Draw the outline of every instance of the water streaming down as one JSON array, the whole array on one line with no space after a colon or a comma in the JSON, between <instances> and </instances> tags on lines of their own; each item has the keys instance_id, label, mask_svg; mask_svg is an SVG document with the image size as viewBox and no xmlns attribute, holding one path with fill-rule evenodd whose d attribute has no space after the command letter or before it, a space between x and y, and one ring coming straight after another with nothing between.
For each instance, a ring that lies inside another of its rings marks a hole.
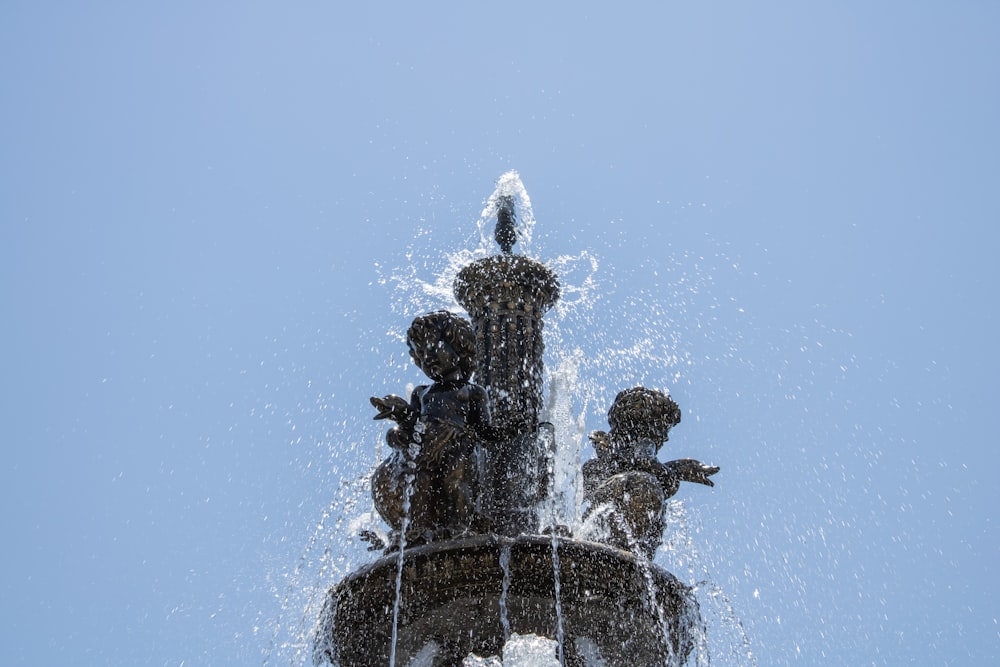
<instances>
[{"instance_id":1,"label":"water streaming down","mask_svg":"<svg viewBox=\"0 0 1000 667\"><path fill-rule=\"evenodd\" d=\"M561 658L558 663L553 657L553 640L533 635L515 635L512 641L505 643L503 654L503 667L554 667L562 663Z\"/></svg>"},{"instance_id":2,"label":"water streaming down","mask_svg":"<svg viewBox=\"0 0 1000 667\"><path fill-rule=\"evenodd\" d=\"M567 664L566 650L572 651L576 665L625 664L607 660L593 639L574 630L574 640L567 642L564 631L563 576L582 567L587 549L610 559L616 568L627 565L618 556L588 547L582 552L574 546L580 538L602 540L607 538L585 520L580 467L588 408L607 403L607 388L600 386L606 378L593 372L628 351L610 349L606 354L588 355L568 339L581 320L593 327L592 276L597 270L597 260L585 252L576 257L556 259L552 265L582 267L584 276L579 284L562 284L563 293L577 296L566 305L557 305L548 321L546 399L537 419L553 424L549 433L543 429L529 438L544 451L548 494L533 523L517 519L517 529L493 547L473 540L461 548L466 555L478 549L495 564L497 587L494 599L498 627L495 648L507 665L515 652L505 648L516 637L529 636L516 626L524 623L521 579L532 562L527 553L544 543L551 566L550 592L554 624L539 635L554 637L556 659L561 666ZM421 566L411 558L440 558L445 545L407 546L404 531L392 563L394 586L391 596L392 611L389 664L397 665L401 621L413 624L404 608L417 590L404 585ZM489 255L481 248L451 256L445 270L435 281L411 280L397 295L410 311L439 309L462 310L450 290L445 289L466 266ZM689 649L677 652L689 640L675 636L666 623L665 602L656 594L666 583L661 570L641 556L627 564L642 583L636 593L653 613L650 623L657 627L658 643L666 647L664 664L680 664ZM518 229L526 228L528 240L534 220L526 193L515 173L505 174L485 206L483 220L504 207L514 205ZM696 605L684 603L669 612L693 639L693 658L700 664L709 664L698 635L701 624ZM448 649L439 642L428 640L418 646L408 647L400 664L446 665L441 656ZM328 642L316 640L317 663L330 660L334 654ZM335 628L340 611L319 626L318 635ZM541 543L516 537L544 531L549 533ZM703 587L694 586L692 594L681 592L679 600L701 594ZM584 589L574 590L570 596L579 596ZM665 549L677 540L669 537ZM363 588L355 588L356 595L366 592ZM377 571L378 561L367 572ZM565 543L562 534L573 536ZM486 226L480 220L480 235ZM492 596L484 591L484 602Z\"/></svg>"},{"instance_id":3,"label":"water streaming down","mask_svg":"<svg viewBox=\"0 0 1000 667\"><path fill-rule=\"evenodd\" d=\"M507 598L510 587L511 579L510 564L511 550L510 545L504 545L501 549L499 562L503 575L500 599L500 610L501 622L503 629L503 638L505 643L510 639L511 635L510 623L507 611Z\"/></svg>"},{"instance_id":4,"label":"water streaming down","mask_svg":"<svg viewBox=\"0 0 1000 667\"><path fill-rule=\"evenodd\" d=\"M551 538L551 547L553 571L554 591L554 603L556 618L556 644L559 664L564 667L565 665L565 638L562 609L560 576L559 549L559 539L554 529Z\"/></svg>"},{"instance_id":5,"label":"water streaming down","mask_svg":"<svg viewBox=\"0 0 1000 667\"><path fill-rule=\"evenodd\" d=\"M406 535L409 527L411 502L413 491L414 475L408 473L405 478L405 490L403 502L403 514L402 525L399 536L399 544L395 585L395 592L393 605L391 649L389 667L395 667L400 606L401 600L402 576L406 543ZM419 441L412 446L415 450L419 449Z\"/></svg>"},{"instance_id":6,"label":"water streaming down","mask_svg":"<svg viewBox=\"0 0 1000 667\"><path fill-rule=\"evenodd\" d=\"M550 481L547 502L549 508L547 512L548 518L547 529L551 537L551 547L554 589L554 600L556 619L556 644L558 659L560 666L565 667L565 637L562 610L560 573L559 550L559 533L566 529L565 524L560 524L559 495L556 491L557 486L556 463L558 457L556 443L554 435L554 428L547 428L542 431L548 434L545 451L549 453L547 460L547 467L548 477Z\"/></svg>"},{"instance_id":7,"label":"water streaming down","mask_svg":"<svg viewBox=\"0 0 1000 667\"><path fill-rule=\"evenodd\" d=\"M639 557L639 566L646 584L646 591L650 608L654 610L662 633L666 650L671 661L677 660L670 639L670 629L662 603L657 599L656 588L651 561L643 557ZM635 538L626 522L619 522L619 526L629 543L633 545L633 550L639 552L640 550Z\"/></svg>"},{"instance_id":8,"label":"water streaming down","mask_svg":"<svg viewBox=\"0 0 1000 667\"><path fill-rule=\"evenodd\" d=\"M546 405L541 416L542 422L551 424L550 471L551 489L548 500L550 504L550 526L562 526L573 534L579 534L583 500L580 485L581 450L585 437L584 423L586 400L578 411L574 411L573 392L578 381L579 369L583 361L583 353L578 347L563 356L548 374Z\"/></svg>"},{"instance_id":9,"label":"water streaming down","mask_svg":"<svg viewBox=\"0 0 1000 667\"><path fill-rule=\"evenodd\" d=\"M668 561L671 567L682 567L687 570L689 580L701 603L700 608L710 610L709 619L688 619L693 632L694 646L693 657L696 667L709 667L712 662L709 646L709 620L713 621L712 632L725 636L725 641L716 641L717 653L725 665L744 665L748 667L757 667L757 660L751 646L751 641L728 595L720 585L714 581L692 535L695 531L690 524L691 510L681 501L672 501L668 507L666 540L662 552L664 561Z\"/></svg>"},{"instance_id":10,"label":"water streaming down","mask_svg":"<svg viewBox=\"0 0 1000 667\"><path fill-rule=\"evenodd\" d=\"M465 657L461 667L559 667L560 663L555 656L555 641L547 638L534 635L522 635L514 634L504 643L502 656L495 656L483 657L472 655Z\"/></svg>"},{"instance_id":11,"label":"water streaming down","mask_svg":"<svg viewBox=\"0 0 1000 667\"><path fill-rule=\"evenodd\" d=\"M272 592L279 601L280 613L267 623L254 627L254 633L269 633L269 642L261 660L263 665L281 664L302 665L311 659L316 664L326 648L314 641L317 618L323 608L326 582L343 577L363 558L354 541L344 540L344 535L355 535L375 524L370 512L362 511L359 506L367 491L367 478L361 474L343 479L333 499L327 505L309 537L293 569L271 585ZM289 616L296 618L294 622L287 620Z\"/></svg>"},{"instance_id":12,"label":"water streaming down","mask_svg":"<svg viewBox=\"0 0 1000 667\"><path fill-rule=\"evenodd\" d=\"M563 297L548 320L547 357L548 381L545 419L554 424L557 439L553 502L558 509L560 523L571 526L574 535L594 535L600 532L592 520L584 520L580 473L581 452L585 441L588 408L609 402L609 390L620 377L647 377L649 367L669 371L662 379L675 382L682 381L683 369L691 364L691 350L684 350L681 329L652 293L642 301L630 303L623 317L612 318L596 310L601 298L598 287L602 281L598 259L586 250L577 254L560 256L550 261L561 277L574 276L577 282L563 283ZM694 647L688 662L703 667L710 665L709 634L723 664L756 667L757 663L748 634L724 588L713 579L709 563L698 550L688 518L699 511L676 499L669 501L664 543L653 562L670 569L680 563L702 610L709 611L705 619L691 614L693 607L684 608L685 624L691 628ZM702 267L689 276L690 267L683 264L687 257L682 255L675 262L679 277L670 300L680 312L686 311L685 292L700 293L713 281ZM627 321L633 338L609 344L607 327L601 327L601 319ZM662 609L650 590L650 604L657 606L657 616L668 635ZM528 218L534 225L534 216L529 212ZM477 222L482 230L484 218Z\"/></svg>"}]
</instances>

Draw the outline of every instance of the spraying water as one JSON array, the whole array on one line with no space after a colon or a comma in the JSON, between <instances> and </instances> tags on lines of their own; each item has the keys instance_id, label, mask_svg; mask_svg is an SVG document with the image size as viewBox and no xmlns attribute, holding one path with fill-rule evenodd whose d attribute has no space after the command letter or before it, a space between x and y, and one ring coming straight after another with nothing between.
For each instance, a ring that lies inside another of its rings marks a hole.
<instances>
[{"instance_id":1,"label":"spraying water","mask_svg":"<svg viewBox=\"0 0 1000 667\"><path fill-rule=\"evenodd\" d=\"M501 586L500 609L501 622L504 634L504 642L508 641L511 636L511 630L507 607L507 601L511 580L510 562L511 552L510 545L505 545L501 550L499 562L503 573L503 578Z\"/></svg>"},{"instance_id":2,"label":"spraying water","mask_svg":"<svg viewBox=\"0 0 1000 667\"><path fill-rule=\"evenodd\" d=\"M406 536L410 520L411 501L415 476L411 473L405 477L405 489L403 505L403 518L402 525L400 530L395 585L395 592L392 622L392 632L390 662L390 667L395 667L400 607L402 596L402 577L406 544ZM419 450L419 443L413 443L411 457L415 457Z\"/></svg>"},{"instance_id":3,"label":"spraying water","mask_svg":"<svg viewBox=\"0 0 1000 667\"><path fill-rule=\"evenodd\" d=\"M548 460L548 476L551 481L548 503L549 509L548 531L551 537L551 547L554 589L554 601L556 617L556 642L559 664L564 667L565 663L564 629L562 607L559 550L559 534L561 527L558 509L558 496L555 485L556 475L556 467L555 463L558 458L553 451ZM555 443L553 438L550 445L550 451L554 449ZM552 431L547 427L545 431Z\"/></svg>"},{"instance_id":4,"label":"spraying water","mask_svg":"<svg viewBox=\"0 0 1000 667\"><path fill-rule=\"evenodd\" d=\"M561 275L563 297L547 322L546 338L547 398L542 418L554 424L555 454L551 462L551 526L566 526L574 534L585 534L579 470L589 412L605 410L610 396L625 381L648 381L651 368L674 369L658 381L677 381L689 358L679 345L678 333L668 326L648 324L651 319L664 314L655 301L641 305L645 314L625 337L618 331L612 338L601 324L609 309L598 312L595 306L601 301L598 259L584 250L577 255L558 257L550 263ZM384 282L393 284L394 311L408 315L438 309L460 310L451 291L454 278L463 267L490 252L489 225L504 201L512 202L517 211L518 239L523 253L529 252L535 220L527 194L516 172L502 175L476 223L480 238L479 247L448 254L445 265L434 276L418 275L418 261L384 274ZM733 665L756 665L744 630L720 587L712 582L706 566L692 566L698 555L680 547L693 543L685 522L670 521L666 542L656 560L668 560L670 552L683 552L682 559L703 609L709 609L713 620L725 634L738 634L736 653L742 655ZM554 640L557 664L564 664L559 584L559 545L556 530L552 530L552 554L556 591L557 636ZM704 633L692 657L700 665L710 665ZM313 593L329 583L331 572L342 572L345 568L332 568L324 559L323 580L312 587ZM504 578L501 606L505 605L510 582L508 564L500 554ZM395 665L395 627L399 612L399 581L397 577L397 598L393 616L393 654L389 663ZM506 608L501 608L504 636L508 643L516 639L506 618ZM504 665L510 664L517 651L504 649ZM314 536L314 542L329 541L325 534ZM334 552L337 544L327 545L324 552ZM674 500L671 507L683 509L684 504ZM294 657L290 664L302 664Z\"/></svg>"}]
</instances>

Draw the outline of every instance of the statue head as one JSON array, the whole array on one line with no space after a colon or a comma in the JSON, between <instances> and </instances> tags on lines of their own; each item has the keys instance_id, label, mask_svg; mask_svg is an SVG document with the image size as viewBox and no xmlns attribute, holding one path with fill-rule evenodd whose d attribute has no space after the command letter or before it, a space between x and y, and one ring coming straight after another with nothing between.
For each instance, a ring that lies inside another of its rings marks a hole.
<instances>
[{"instance_id":1,"label":"statue head","mask_svg":"<svg viewBox=\"0 0 1000 667\"><path fill-rule=\"evenodd\" d=\"M410 355L414 362L428 377L436 382L453 381L468 381L476 369L476 340L472 327L468 321L461 317L443 310L434 312L415 318L407 333L407 339Z\"/></svg>"},{"instance_id":2,"label":"statue head","mask_svg":"<svg viewBox=\"0 0 1000 667\"><path fill-rule=\"evenodd\" d=\"M640 440L649 440L656 443L657 448L668 439L669 430L681 421L681 413L678 406L669 395L659 391L639 386L619 392L608 412L608 421L611 428L611 439L621 442L636 442Z\"/></svg>"}]
</instances>

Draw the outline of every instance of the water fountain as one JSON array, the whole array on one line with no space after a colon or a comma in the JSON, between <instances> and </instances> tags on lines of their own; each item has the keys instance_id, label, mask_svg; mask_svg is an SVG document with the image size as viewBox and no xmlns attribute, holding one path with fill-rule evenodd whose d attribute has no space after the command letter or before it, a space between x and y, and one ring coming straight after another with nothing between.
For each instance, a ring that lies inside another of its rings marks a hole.
<instances>
[{"instance_id":1,"label":"water fountain","mask_svg":"<svg viewBox=\"0 0 1000 667\"><path fill-rule=\"evenodd\" d=\"M417 317L406 335L411 359L431 380L405 396L372 397L377 418L396 422L385 437L393 452L372 475L373 505L390 528L387 540L365 535L384 556L348 575L329 590L316 637L315 660L347 667L376 665L441 667L503 664L616 665L685 665L703 627L693 591L651 560L663 540L665 505L683 480L709 485L718 468L689 459L660 463L656 453L680 418L680 409L666 393L638 386L620 391L608 413L609 430L590 434L597 455L581 467L586 511L580 525L563 524L552 500L557 456L555 426L540 420L543 401L543 315L559 300L560 286L556 274L539 261L515 253L517 212L513 197L498 190L495 238L501 251L468 264L454 279L454 295L471 320L442 310Z\"/></svg>"}]
</instances>

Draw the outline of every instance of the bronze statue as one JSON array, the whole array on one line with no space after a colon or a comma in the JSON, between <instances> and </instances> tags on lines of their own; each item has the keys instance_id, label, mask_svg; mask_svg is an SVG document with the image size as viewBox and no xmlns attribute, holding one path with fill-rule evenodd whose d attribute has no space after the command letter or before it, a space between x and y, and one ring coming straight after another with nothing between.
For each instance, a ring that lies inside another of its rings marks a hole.
<instances>
[{"instance_id":1,"label":"bronze statue","mask_svg":"<svg viewBox=\"0 0 1000 667\"><path fill-rule=\"evenodd\" d=\"M500 656L516 635L556 638L559 663L569 666L604 664L680 667L696 649L707 646L695 590L650 561L663 539L665 507L683 480L706 484L719 469L687 458L662 464L656 456L670 429L680 421L680 411L667 394L638 387L620 393L608 413L609 431L592 433L597 456L583 467L586 520L581 531L557 525L567 493L555 425L544 422L544 315L559 301L560 280L551 267L513 250L518 240L517 208L530 206L515 172L503 175L487 206L496 205L498 253L472 261L455 276L452 293L469 320L441 311L416 318L406 335L412 359L431 380L404 397L392 395L371 399L377 418L394 421L386 436L392 454L376 468L371 483L375 507L391 529L388 541L362 530L363 537L390 552L348 575L329 590L314 642L314 662L349 667L428 664L437 667L464 664L468 656Z\"/></svg>"},{"instance_id":2,"label":"bronze statue","mask_svg":"<svg viewBox=\"0 0 1000 667\"><path fill-rule=\"evenodd\" d=\"M377 469L372 480L372 492L376 509L393 530L393 543L397 542L406 520L406 543L413 545L484 529L484 520L477 507L479 488L478 469L483 445L496 438L490 423L487 390L469 381L475 369L475 337L471 326L465 319L444 310L415 318L406 335L411 359L434 383L415 387L409 401L397 395L369 399L378 412L374 419L390 419L397 423L385 437L394 451Z\"/></svg>"},{"instance_id":3,"label":"bronze statue","mask_svg":"<svg viewBox=\"0 0 1000 667\"><path fill-rule=\"evenodd\" d=\"M676 403L666 394L640 386L622 391L616 397L608 413L610 432L594 431L589 435L597 456L583 465L584 493L590 504L586 517L593 516L601 529L601 540L616 547L636 552L651 559L662 542L665 502L677 492L681 481L685 481L714 486L709 477L719 471L719 467L706 465L694 459L680 459L663 463L656 458L672 427L681 421L681 412Z\"/></svg>"}]
</instances>

